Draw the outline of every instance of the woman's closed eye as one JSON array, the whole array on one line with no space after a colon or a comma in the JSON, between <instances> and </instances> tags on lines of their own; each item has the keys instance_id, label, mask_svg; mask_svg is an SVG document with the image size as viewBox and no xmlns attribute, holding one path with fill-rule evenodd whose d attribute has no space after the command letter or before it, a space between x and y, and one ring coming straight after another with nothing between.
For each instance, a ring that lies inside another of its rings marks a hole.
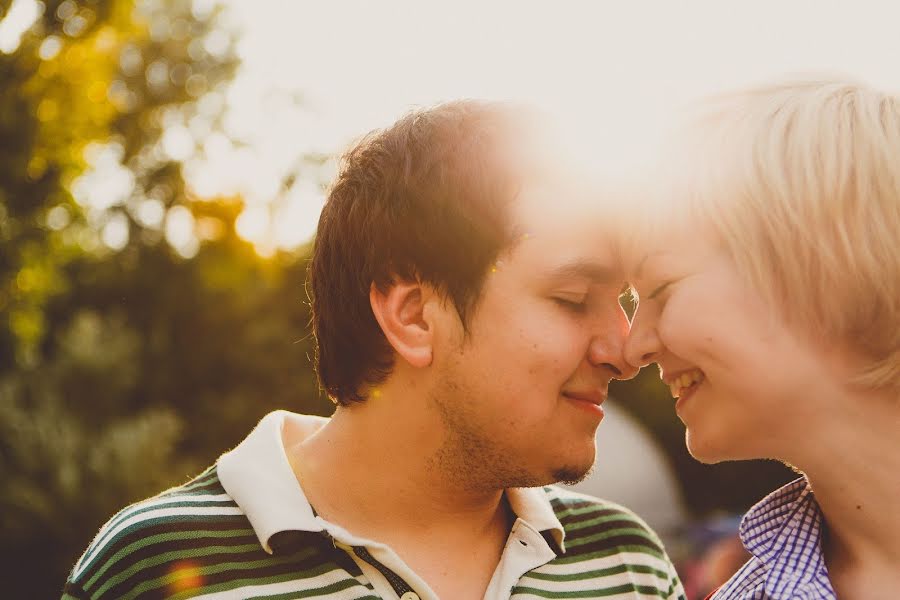
<instances>
[{"instance_id":1,"label":"woman's closed eye","mask_svg":"<svg viewBox=\"0 0 900 600\"><path fill-rule=\"evenodd\" d=\"M668 281L658 286L648 295L645 297L649 300L658 299L666 289L674 282Z\"/></svg>"}]
</instances>

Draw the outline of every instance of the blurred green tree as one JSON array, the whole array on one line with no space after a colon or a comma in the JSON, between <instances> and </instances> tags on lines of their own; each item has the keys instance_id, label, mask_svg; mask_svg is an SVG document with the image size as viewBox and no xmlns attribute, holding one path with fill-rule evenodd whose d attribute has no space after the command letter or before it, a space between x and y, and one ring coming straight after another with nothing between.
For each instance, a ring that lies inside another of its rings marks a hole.
<instances>
[{"instance_id":1,"label":"blurred green tree","mask_svg":"<svg viewBox=\"0 0 900 600\"><path fill-rule=\"evenodd\" d=\"M16 0L36 10L37 18L15 46L0 52L0 328L0 512L2 573L10 598L56 597L68 570L100 525L118 508L188 478L233 444L267 411L288 406L326 414L332 405L318 393L309 363L308 308L305 303L305 248L263 260L235 234L234 222L241 209L240 199L199 200L188 195L180 161L199 149L207 135L221 129L223 89L235 72L234 35L223 29L215 3L184 0L72 0L39 2ZM173 219L189 231L176 239L165 234Z\"/></svg>"}]
</instances>

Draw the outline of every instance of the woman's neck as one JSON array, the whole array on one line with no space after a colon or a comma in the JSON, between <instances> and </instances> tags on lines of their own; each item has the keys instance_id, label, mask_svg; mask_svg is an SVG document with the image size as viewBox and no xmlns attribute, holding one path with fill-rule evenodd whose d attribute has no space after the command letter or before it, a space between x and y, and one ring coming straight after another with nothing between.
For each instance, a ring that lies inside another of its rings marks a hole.
<instances>
[{"instance_id":1,"label":"woman's neck","mask_svg":"<svg viewBox=\"0 0 900 600\"><path fill-rule=\"evenodd\" d=\"M830 577L840 598L866 597L877 598L877 589L900 590L900 512L897 507L900 502L900 401L891 397L861 394L847 400L841 415L832 414L824 431L817 432L816 439L828 441L819 446L819 450L801 458L796 464L807 476L826 520L825 555ZM859 594L861 584L870 589L869 595Z\"/></svg>"}]
</instances>

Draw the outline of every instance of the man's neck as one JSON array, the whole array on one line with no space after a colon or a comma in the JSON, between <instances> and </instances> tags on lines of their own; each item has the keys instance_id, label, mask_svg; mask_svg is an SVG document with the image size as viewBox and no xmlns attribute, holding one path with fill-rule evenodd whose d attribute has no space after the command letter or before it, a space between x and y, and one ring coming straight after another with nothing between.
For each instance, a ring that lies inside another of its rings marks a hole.
<instances>
[{"instance_id":1,"label":"man's neck","mask_svg":"<svg viewBox=\"0 0 900 600\"><path fill-rule=\"evenodd\" d=\"M356 534L356 529L440 527L444 521L450 529L458 527L460 522L489 523L502 502L503 490L471 490L449 481L432 459L443 442L434 427L403 415L396 415L384 423L365 406L352 406L338 409L330 421L312 436L298 443L286 440L292 467L316 510L324 516L329 511L346 517L334 521L361 521L359 528L346 527ZM369 516L377 517L378 525L365 525Z\"/></svg>"},{"instance_id":2,"label":"man's neck","mask_svg":"<svg viewBox=\"0 0 900 600\"><path fill-rule=\"evenodd\" d=\"M331 420L311 437L301 441L285 439L285 445L291 465L309 501L319 515L355 535L388 545L441 596L454 597L483 594L499 561L514 519L502 489L466 489L445 475L434 458L443 442L439 424L415 412L387 411L375 406L359 405L339 408ZM469 590L447 589L460 571L467 573Z\"/></svg>"}]
</instances>

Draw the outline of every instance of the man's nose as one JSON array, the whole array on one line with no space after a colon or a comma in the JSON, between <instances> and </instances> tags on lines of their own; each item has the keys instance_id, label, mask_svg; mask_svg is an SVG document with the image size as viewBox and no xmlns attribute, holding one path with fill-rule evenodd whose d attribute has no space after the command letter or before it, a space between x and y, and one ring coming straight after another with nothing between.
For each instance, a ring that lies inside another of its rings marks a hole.
<instances>
[{"instance_id":1,"label":"man's nose","mask_svg":"<svg viewBox=\"0 0 900 600\"><path fill-rule=\"evenodd\" d=\"M605 327L601 327L591 341L588 351L588 360L592 366L608 369L615 379L625 380L633 378L637 373L639 368L632 365L627 361L624 352L629 333L629 323L624 311L619 311L611 327L608 321Z\"/></svg>"},{"instance_id":2,"label":"man's nose","mask_svg":"<svg viewBox=\"0 0 900 600\"><path fill-rule=\"evenodd\" d=\"M629 335L625 343L624 355L627 362L634 368L638 369L656 361L662 351L662 345L659 339L656 324L656 315L647 310L642 310L639 306L631 323Z\"/></svg>"}]
</instances>

